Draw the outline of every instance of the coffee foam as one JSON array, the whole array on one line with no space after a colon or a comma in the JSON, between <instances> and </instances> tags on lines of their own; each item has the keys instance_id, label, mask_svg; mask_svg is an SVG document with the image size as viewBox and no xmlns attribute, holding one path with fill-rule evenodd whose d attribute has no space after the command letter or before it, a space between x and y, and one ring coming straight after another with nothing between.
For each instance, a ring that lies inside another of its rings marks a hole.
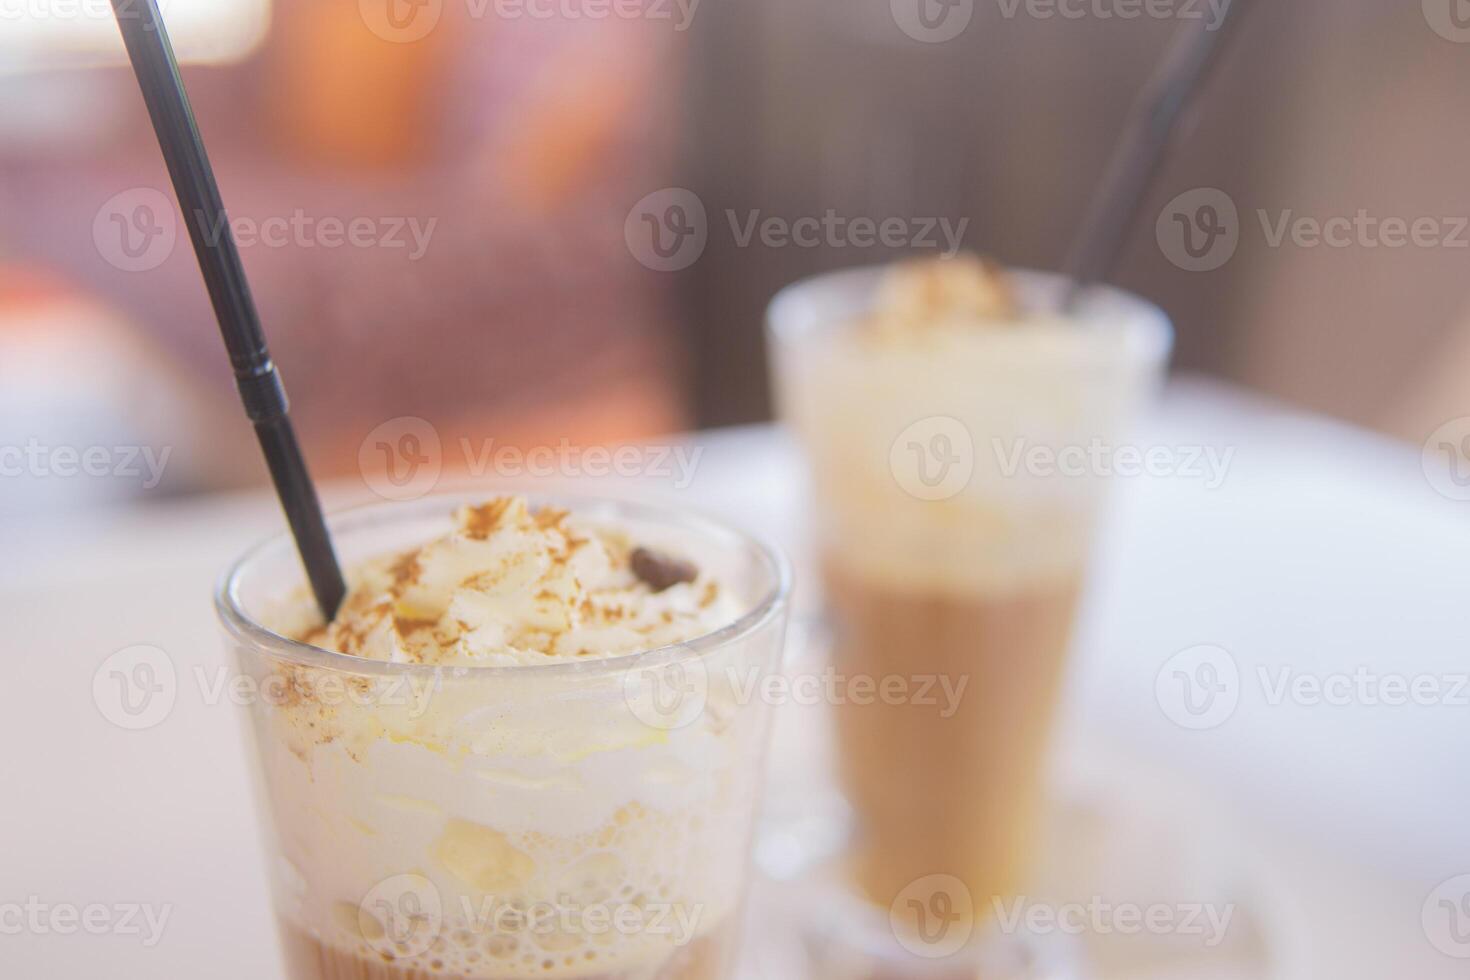
<instances>
[{"instance_id":1,"label":"coffee foam","mask_svg":"<svg viewBox=\"0 0 1470 980\"><path fill-rule=\"evenodd\" d=\"M819 533L830 556L856 574L896 589L957 594L1002 595L1071 580L1086 561L1103 481L1099 475L1062 476L1028 471L1024 452L1038 446L1053 451L1117 441L1152 390L1158 359L1142 348L1134 308L1076 318L1039 314L971 318L944 316L909 331L895 328L892 317L853 313L850 299L843 319L779 333L776 375L784 415L797 431L810 460ZM969 470L968 478L936 495L916 483L914 452L927 452L933 444L951 450Z\"/></svg>"}]
</instances>

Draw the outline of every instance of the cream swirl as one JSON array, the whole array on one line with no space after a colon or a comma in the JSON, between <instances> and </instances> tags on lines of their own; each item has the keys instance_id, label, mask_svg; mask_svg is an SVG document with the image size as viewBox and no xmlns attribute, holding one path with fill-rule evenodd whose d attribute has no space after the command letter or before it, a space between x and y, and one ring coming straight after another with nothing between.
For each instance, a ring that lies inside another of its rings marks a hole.
<instances>
[{"instance_id":1,"label":"cream swirl","mask_svg":"<svg viewBox=\"0 0 1470 980\"><path fill-rule=\"evenodd\" d=\"M532 511L523 498L507 496L457 511L453 531L415 550L366 563L355 570L352 587L334 621L304 636L305 641L343 653L384 661L462 666L531 664L547 660L617 656L690 640L731 622L740 614L734 599L715 579L680 561L669 564L689 571L690 580L668 583L644 572L649 552L636 548L623 532L580 521L565 511L549 507Z\"/></svg>"}]
</instances>

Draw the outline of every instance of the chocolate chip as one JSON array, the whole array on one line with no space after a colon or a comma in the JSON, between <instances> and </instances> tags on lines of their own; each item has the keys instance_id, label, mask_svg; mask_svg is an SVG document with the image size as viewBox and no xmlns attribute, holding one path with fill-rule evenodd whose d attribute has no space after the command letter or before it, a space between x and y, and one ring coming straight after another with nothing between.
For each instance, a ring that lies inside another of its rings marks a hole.
<instances>
[{"instance_id":1,"label":"chocolate chip","mask_svg":"<svg viewBox=\"0 0 1470 980\"><path fill-rule=\"evenodd\" d=\"M647 584L656 592L661 592L676 584L694 581L698 575L698 570L693 564L640 546L632 552L630 560L631 569L638 578Z\"/></svg>"}]
</instances>

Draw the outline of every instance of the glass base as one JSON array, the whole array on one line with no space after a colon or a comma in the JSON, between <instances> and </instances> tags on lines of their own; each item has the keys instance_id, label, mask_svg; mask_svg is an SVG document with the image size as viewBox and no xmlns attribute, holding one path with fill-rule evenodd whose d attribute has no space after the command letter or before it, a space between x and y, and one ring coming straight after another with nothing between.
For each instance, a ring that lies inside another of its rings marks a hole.
<instances>
[{"instance_id":1,"label":"glass base","mask_svg":"<svg viewBox=\"0 0 1470 980\"><path fill-rule=\"evenodd\" d=\"M1080 942L1066 934L1037 935L1024 932L1006 933L991 919L976 927L954 913L945 913L950 904L942 889L912 899L923 907L923 919L917 925L868 902L829 867L817 870L794 886L808 912L800 927L806 976L834 980L1092 980Z\"/></svg>"}]
</instances>

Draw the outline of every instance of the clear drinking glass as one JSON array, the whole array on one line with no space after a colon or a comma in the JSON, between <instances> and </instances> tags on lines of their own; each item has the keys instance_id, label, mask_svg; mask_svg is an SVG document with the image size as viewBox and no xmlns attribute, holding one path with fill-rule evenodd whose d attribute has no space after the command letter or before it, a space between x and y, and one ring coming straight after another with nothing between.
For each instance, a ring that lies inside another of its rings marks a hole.
<instances>
[{"instance_id":1,"label":"clear drinking glass","mask_svg":"<svg viewBox=\"0 0 1470 980\"><path fill-rule=\"evenodd\" d=\"M994 928L996 905L1024 892L1042 808L1044 758L1099 506L1109 479L1133 467L1143 447L1127 445L1131 423L1156 392L1173 338L1167 319L1155 306L1112 288L1089 289L1078 308L1045 321L894 344L858 333L884 270L858 268L793 284L772 301L768 320L775 384L784 418L795 429L811 471L812 525L819 556L836 673L869 696L840 698L833 706L840 784L854 814L853 835L839 876L899 941L897 974L918 975L901 957L943 959L976 945L970 940ZM1022 309L1054 310L1066 280L1046 273L1016 272L1012 275Z\"/></svg>"},{"instance_id":2,"label":"clear drinking glass","mask_svg":"<svg viewBox=\"0 0 1470 980\"><path fill-rule=\"evenodd\" d=\"M227 573L217 594L217 608L249 698L274 895L291 980L420 980L424 978L718 978L728 976L737 932L768 728L768 708L752 694L779 660L791 578L785 560L770 548L714 522L624 503L532 499L572 510L580 519L620 527L639 543L695 557L743 600L740 619L689 643L629 656L532 666L451 668L375 661L334 653L289 639L312 615L292 542L280 537L252 550ZM344 566L417 546L448 531L459 498L431 497L408 504L379 505L344 513L330 522Z\"/></svg>"}]
</instances>

